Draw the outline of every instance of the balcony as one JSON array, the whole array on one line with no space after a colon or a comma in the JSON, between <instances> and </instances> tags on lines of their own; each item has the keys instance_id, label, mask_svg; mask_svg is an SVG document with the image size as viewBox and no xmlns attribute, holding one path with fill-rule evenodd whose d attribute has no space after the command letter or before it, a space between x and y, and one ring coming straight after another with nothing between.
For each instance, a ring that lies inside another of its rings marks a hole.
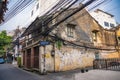
<instances>
[{"instance_id":1,"label":"balcony","mask_svg":"<svg viewBox=\"0 0 120 80\"><path fill-rule=\"evenodd\" d=\"M27 46L31 45L32 44L32 40L30 40L27 42Z\"/></svg>"}]
</instances>

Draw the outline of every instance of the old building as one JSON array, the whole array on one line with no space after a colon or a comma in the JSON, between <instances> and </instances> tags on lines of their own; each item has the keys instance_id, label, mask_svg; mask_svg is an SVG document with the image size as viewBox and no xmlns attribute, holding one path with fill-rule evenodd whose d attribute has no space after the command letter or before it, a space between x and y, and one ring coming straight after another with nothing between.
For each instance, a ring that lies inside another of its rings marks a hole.
<instances>
[{"instance_id":1,"label":"old building","mask_svg":"<svg viewBox=\"0 0 120 80\"><path fill-rule=\"evenodd\" d=\"M118 52L120 58L120 49L119 51L120 47L120 23L117 27L116 29L115 27L116 35L116 39L117 41L116 46L117 44L116 48Z\"/></svg>"},{"instance_id":2,"label":"old building","mask_svg":"<svg viewBox=\"0 0 120 80\"><path fill-rule=\"evenodd\" d=\"M14 33L12 37L13 37L13 55L15 58L19 56L20 58L21 56L21 50L22 46L21 48L21 43L23 39L24 38L20 38L20 35L24 32L26 28L25 27L21 28L20 29L18 25L18 28L12 31Z\"/></svg>"},{"instance_id":3,"label":"old building","mask_svg":"<svg viewBox=\"0 0 120 80\"><path fill-rule=\"evenodd\" d=\"M37 1L31 12L31 17L32 21L36 19L36 17L40 17L41 16L47 12L52 8L59 2L60 2L60 0L37 0ZM62 2L63 1L61 1L61 2Z\"/></svg>"},{"instance_id":4,"label":"old building","mask_svg":"<svg viewBox=\"0 0 120 80\"><path fill-rule=\"evenodd\" d=\"M111 14L99 9L96 10L90 13L95 19L97 21L98 21L99 24L104 28L109 29L117 26L116 19L115 21L114 15Z\"/></svg>"},{"instance_id":5,"label":"old building","mask_svg":"<svg viewBox=\"0 0 120 80\"><path fill-rule=\"evenodd\" d=\"M109 30L104 29L85 9L82 10L76 14L72 16L68 19L59 25L54 28L49 34L47 34L50 28L54 23L58 22L72 12L78 8L72 8L68 10L67 10L63 13L53 20L51 20L54 16L60 12L53 13L55 14L46 18L48 22L50 19L50 23L46 25L45 25L41 22L43 21L41 17L36 19L25 31L21 36L25 38L25 40L22 45L23 57L23 62L22 62L24 67L27 68L38 70L42 73L45 71L62 71L74 69L78 68L82 68L89 67L93 65L93 60L96 59L100 58L104 58L104 56L102 55L106 54L116 52L115 46L116 44L115 35L115 31ZM44 31L48 29L48 30L45 34Z\"/></svg>"}]
</instances>

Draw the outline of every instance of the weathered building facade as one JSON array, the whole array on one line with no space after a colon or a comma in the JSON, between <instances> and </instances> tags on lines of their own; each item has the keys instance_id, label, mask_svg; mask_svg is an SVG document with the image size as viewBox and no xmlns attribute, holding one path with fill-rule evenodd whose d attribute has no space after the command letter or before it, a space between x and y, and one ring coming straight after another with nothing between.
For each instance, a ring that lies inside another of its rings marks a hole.
<instances>
[{"instance_id":1,"label":"weathered building facade","mask_svg":"<svg viewBox=\"0 0 120 80\"><path fill-rule=\"evenodd\" d=\"M41 73L45 71L43 70L52 71L62 71L74 69L81 68L89 67L93 65L93 60L96 59L100 58L104 58L103 54L109 53L116 52L115 46L116 44L115 33L114 29L113 31L103 29L97 22L97 21L93 19L85 9L82 10L68 19L59 25L51 32L45 37L44 36L46 35L41 34L42 31L48 28L42 27L42 22L41 18L37 18L26 30L23 34L26 40L23 43L23 65L25 68L36 69L40 71ZM53 22L58 22L62 19L61 18L66 16L76 9L77 8L75 8L67 10L58 17L50 22L51 23L47 25L48 27L55 23ZM48 45L43 46L41 41L46 41ZM51 18L55 15L58 13L55 13ZM50 45L49 43L50 41Z\"/></svg>"},{"instance_id":2,"label":"weathered building facade","mask_svg":"<svg viewBox=\"0 0 120 80\"><path fill-rule=\"evenodd\" d=\"M116 46L117 44L116 48L118 52L120 58L120 49L119 51L120 47L120 25L118 25L116 29L115 27L116 37L116 41L117 39Z\"/></svg>"}]
</instances>

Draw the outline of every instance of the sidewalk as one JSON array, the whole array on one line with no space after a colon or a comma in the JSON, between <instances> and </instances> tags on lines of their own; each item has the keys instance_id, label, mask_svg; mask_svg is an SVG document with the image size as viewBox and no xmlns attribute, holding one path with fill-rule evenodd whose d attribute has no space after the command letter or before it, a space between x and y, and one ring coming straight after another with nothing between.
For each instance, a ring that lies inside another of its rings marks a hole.
<instances>
[{"instance_id":1,"label":"sidewalk","mask_svg":"<svg viewBox=\"0 0 120 80\"><path fill-rule=\"evenodd\" d=\"M44 75L48 78L50 79L48 80L120 80L120 72L119 71L115 71L103 70L89 70L88 72L82 73L78 71L72 71L68 72L70 71L66 72L52 73L51 73L47 75Z\"/></svg>"},{"instance_id":2,"label":"sidewalk","mask_svg":"<svg viewBox=\"0 0 120 80\"><path fill-rule=\"evenodd\" d=\"M80 69L79 69L75 70L74 70L62 72L49 73L46 75L40 75L32 72L24 71L26 72L31 73L29 74L35 75L41 78L39 79L42 80L40 79L44 80L120 80L120 71L116 71L104 70L90 70L87 72L83 73L82 74ZM15 66L16 66L16 64L12 64ZM21 70L23 71L25 70Z\"/></svg>"}]
</instances>

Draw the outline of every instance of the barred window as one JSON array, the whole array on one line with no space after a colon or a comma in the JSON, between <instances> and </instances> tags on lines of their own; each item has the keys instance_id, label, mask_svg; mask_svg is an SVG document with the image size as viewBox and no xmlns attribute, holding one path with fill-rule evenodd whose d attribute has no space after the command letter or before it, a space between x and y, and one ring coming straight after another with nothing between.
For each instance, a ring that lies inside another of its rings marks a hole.
<instances>
[{"instance_id":1,"label":"barred window","mask_svg":"<svg viewBox=\"0 0 120 80\"><path fill-rule=\"evenodd\" d=\"M68 24L67 27L67 35L68 37L72 37L73 38L74 37L75 29L75 25L71 24Z\"/></svg>"},{"instance_id":2,"label":"barred window","mask_svg":"<svg viewBox=\"0 0 120 80\"><path fill-rule=\"evenodd\" d=\"M95 41L97 41L98 30L94 30L92 32L94 42Z\"/></svg>"}]
</instances>

